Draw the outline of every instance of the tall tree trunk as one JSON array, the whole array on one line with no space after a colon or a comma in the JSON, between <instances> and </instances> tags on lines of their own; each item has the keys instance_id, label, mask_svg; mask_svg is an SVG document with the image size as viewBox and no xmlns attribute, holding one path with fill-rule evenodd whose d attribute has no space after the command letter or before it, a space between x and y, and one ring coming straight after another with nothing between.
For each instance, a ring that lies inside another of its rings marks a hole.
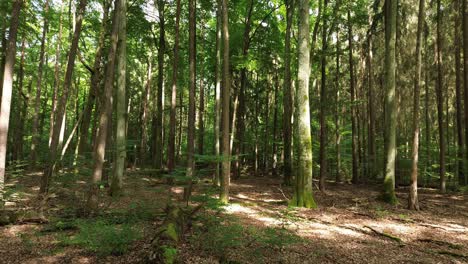
<instances>
[{"instance_id":1,"label":"tall tree trunk","mask_svg":"<svg viewBox=\"0 0 468 264\"><path fill-rule=\"evenodd\" d=\"M312 143L310 123L309 94L310 57L309 38L309 11L310 5L308 0L298 0L298 85L295 96L296 114L294 119L295 125L294 142L300 142L300 144L294 144L296 168L297 168L296 178L294 186L294 195L289 204L293 206L312 208L316 207L312 192L312 175L313 171L312 154Z\"/></svg>"},{"instance_id":2,"label":"tall tree trunk","mask_svg":"<svg viewBox=\"0 0 468 264\"><path fill-rule=\"evenodd\" d=\"M180 0L176 0L176 12L175 33L175 38L173 54L172 84L171 99L171 103L169 131L168 154L168 169L169 173L173 171L175 167L175 156L176 118L177 94L177 74L178 70L179 50L179 34L181 6ZM179 120L180 123L183 120Z\"/></svg>"},{"instance_id":3,"label":"tall tree trunk","mask_svg":"<svg viewBox=\"0 0 468 264\"><path fill-rule=\"evenodd\" d=\"M340 116L344 108L341 104L340 91L340 57L341 53L340 46L339 28L337 28L336 34L337 38L336 45L336 62L335 85L336 93L335 104L336 108L335 109L336 143L336 162L337 160L336 169L336 182L341 183L343 179L341 171L341 131L342 119Z\"/></svg>"},{"instance_id":4,"label":"tall tree trunk","mask_svg":"<svg viewBox=\"0 0 468 264\"><path fill-rule=\"evenodd\" d=\"M283 128L284 168L283 175L284 173L284 182L287 186L291 184L292 163L291 156L292 128L291 122L292 114L292 97L293 93L291 87L291 29L293 21L294 7L294 0L285 0L286 10L286 27L284 64L285 70L284 74L283 95Z\"/></svg>"},{"instance_id":5,"label":"tall tree trunk","mask_svg":"<svg viewBox=\"0 0 468 264\"><path fill-rule=\"evenodd\" d=\"M5 58L5 65L3 75L3 81L0 114L0 205L3 205L3 199L5 178L7 143L9 124L11 104L13 83L13 74L16 57L16 43L20 12L23 5L23 0L16 0L13 5L12 13L10 23L9 38L7 44Z\"/></svg>"},{"instance_id":6,"label":"tall tree trunk","mask_svg":"<svg viewBox=\"0 0 468 264\"><path fill-rule=\"evenodd\" d=\"M441 33L442 14L441 5L441 1L437 0L437 20L436 43L436 53L437 75L436 93L437 101L438 128L439 134L439 164L440 186L440 191L444 194L446 190L445 169L445 161L446 139L444 136L445 132L444 122L443 95L443 85L442 52L442 42L443 44Z\"/></svg>"},{"instance_id":7,"label":"tall tree trunk","mask_svg":"<svg viewBox=\"0 0 468 264\"><path fill-rule=\"evenodd\" d=\"M466 172L466 156L463 129L464 129L463 116L462 94L461 79L461 59L460 54L461 50L460 46L461 46L460 30L461 16L460 1L458 0L454 2L455 10L455 38L455 66L456 80L455 84L456 92L456 109L457 145L458 153L457 151L458 177L458 181L459 185L464 185L465 176Z\"/></svg>"},{"instance_id":8,"label":"tall tree trunk","mask_svg":"<svg viewBox=\"0 0 468 264\"><path fill-rule=\"evenodd\" d=\"M160 26L159 35L158 60L158 69L157 92L157 97L156 102L157 104L155 120L156 122L156 130L154 131L155 135L154 158L154 165L156 170L162 169L163 151L163 110L163 100L164 96L163 92L164 78L164 64L165 42L165 23L164 12L165 0L156 0L158 8L159 16L159 28Z\"/></svg>"},{"instance_id":9,"label":"tall tree trunk","mask_svg":"<svg viewBox=\"0 0 468 264\"><path fill-rule=\"evenodd\" d=\"M145 161L147 149L148 133L147 134L148 112L148 104L150 96L151 87L152 79L152 59L153 58L149 57L147 63L147 77L144 94L143 95L142 109L141 118L141 137L140 135L141 140L139 150L139 156L140 162L142 165Z\"/></svg>"},{"instance_id":10,"label":"tall tree trunk","mask_svg":"<svg viewBox=\"0 0 468 264\"><path fill-rule=\"evenodd\" d=\"M326 152L327 144L327 131L326 122L327 112L327 108L326 104L328 103L327 96L326 70L327 34L327 10L328 0L324 0L323 12L322 21L323 24L322 29L322 43L321 66L321 74L320 107L320 150L319 154L320 166L320 170L319 187L320 191L325 192L325 183L327 175L327 156Z\"/></svg>"},{"instance_id":11,"label":"tall tree trunk","mask_svg":"<svg viewBox=\"0 0 468 264\"><path fill-rule=\"evenodd\" d=\"M355 79L353 53L353 40L352 25L350 12L348 9L348 35L349 53L350 85L351 107L352 132L352 182L356 184L359 180L359 166L358 161L359 157L358 152L358 136L357 125L358 127L357 120L356 102Z\"/></svg>"},{"instance_id":12,"label":"tall tree trunk","mask_svg":"<svg viewBox=\"0 0 468 264\"><path fill-rule=\"evenodd\" d=\"M420 0L419 3L418 26L417 32L416 51L416 68L414 88L413 103L413 134L412 157L411 184L409 192L408 208L412 210L419 210L418 196L417 191L418 169L418 162L419 154L418 156L419 144L419 123L420 93L421 71L422 58L421 53L421 44L424 21L425 7L425 0Z\"/></svg>"},{"instance_id":13,"label":"tall tree trunk","mask_svg":"<svg viewBox=\"0 0 468 264\"><path fill-rule=\"evenodd\" d=\"M221 55L222 29L222 0L217 0L217 14L216 37L216 52L215 75L215 115L214 136L215 155L217 160L215 164L216 167L213 182L214 186L219 186L220 182L220 164L219 160L220 150L220 140L221 106L221 70L222 66Z\"/></svg>"},{"instance_id":14,"label":"tall tree trunk","mask_svg":"<svg viewBox=\"0 0 468 264\"><path fill-rule=\"evenodd\" d=\"M13 136L13 144L14 146L13 151L12 160L23 160L23 148L24 140L23 142L24 135L24 131L25 121L27 117L27 112L29 97L29 90L25 94L24 89L24 77L25 55L25 37L23 36L21 48L21 56L18 75L18 88L19 92L18 101L23 103L18 105L22 106L18 110L17 118L18 122L16 124L15 129L16 133Z\"/></svg>"},{"instance_id":15,"label":"tall tree trunk","mask_svg":"<svg viewBox=\"0 0 468 264\"><path fill-rule=\"evenodd\" d=\"M187 168L186 175L189 179L190 182L188 187L184 189L184 198L187 202L190 197L191 193L192 182L192 178L194 175L195 166L194 153L195 127L195 104L196 96L195 92L196 86L196 0L189 0L189 108L188 115L187 150Z\"/></svg>"},{"instance_id":16,"label":"tall tree trunk","mask_svg":"<svg viewBox=\"0 0 468 264\"><path fill-rule=\"evenodd\" d=\"M35 114L33 115L32 136L31 150L30 157L31 167L35 167L37 159L37 149L40 139L39 130L38 132L39 126L39 116L41 105L42 74L44 65L44 60L45 48L46 36L48 29L48 18L49 2L50 1L46 0L44 4L43 17L44 19L43 24L43 28L41 40L41 45L39 59L38 73L36 86L35 109Z\"/></svg>"},{"instance_id":17,"label":"tall tree trunk","mask_svg":"<svg viewBox=\"0 0 468 264\"><path fill-rule=\"evenodd\" d=\"M115 134L116 136L114 170L112 180L110 186L110 196L116 196L120 194L122 190L124 172L125 168L126 150L126 118L127 114L126 103L126 62L127 58L126 43L126 32L127 24L126 20L127 10L127 0L121 0L121 7L119 11L119 28L118 47L117 49L118 53L116 59L118 64L117 69L117 82L116 105L116 130Z\"/></svg>"},{"instance_id":18,"label":"tall tree trunk","mask_svg":"<svg viewBox=\"0 0 468 264\"><path fill-rule=\"evenodd\" d=\"M87 203L87 209L91 212L95 211L98 206L98 196L99 186L103 177L103 171L105 156L106 145L108 136L109 126L111 122L113 99L112 100L115 67L116 53L119 36L119 16L121 5L121 0L115 0L114 3L115 4L114 15L112 23L112 29L107 61L104 88L102 99L101 111L99 117L99 127L96 136L94 154L94 163Z\"/></svg>"},{"instance_id":19,"label":"tall tree trunk","mask_svg":"<svg viewBox=\"0 0 468 264\"><path fill-rule=\"evenodd\" d=\"M273 108L274 106L273 121L273 127L272 156L272 176L275 177L277 176L277 145L276 141L277 133L278 113L278 98L279 80L277 71L275 68L275 77L274 84L275 88L274 93L274 101Z\"/></svg>"},{"instance_id":20,"label":"tall tree trunk","mask_svg":"<svg viewBox=\"0 0 468 264\"><path fill-rule=\"evenodd\" d=\"M373 62L373 47L372 43L373 43L372 35L369 35L368 40L367 68L368 80L368 108L369 116L368 139L369 145L368 147L369 151L369 155L368 160L370 177L375 179L376 175L376 156L375 133L375 112L374 95L373 72L372 64Z\"/></svg>"},{"instance_id":21,"label":"tall tree trunk","mask_svg":"<svg viewBox=\"0 0 468 264\"><path fill-rule=\"evenodd\" d=\"M229 203L230 168L230 153L229 130L229 124L230 92L231 87L230 78L230 68L229 70L230 60L229 34L228 11L227 0L221 0L222 4L222 11L223 53L223 80L222 103L222 173L221 178L220 201L223 203Z\"/></svg>"},{"instance_id":22,"label":"tall tree trunk","mask_svg":"<svg viewBox=\"0 0 468 264\"><path fill-rule=\"evenodd\" d=\"M50 147L53 131L54 126L56 109L57 105L58 93L58 88L60 85L60 60L61 56L62 34L63 17L62 12L63 14L64 2L61 3L60 11L59 26L57 38L56 51L55 55L54 78L54 83L52 99L52 107L50 115L50 124L49 135L48 146Z\"/></svg>"},{"instance_id":23,"label":"tall tree trunk","mask_svg":"<svg viewBox=\"0 0 468 264\"><path fill-rule=\"evenodd\" d=\"M232 129L235 133L237 140L235 143L234 148L236 158L234 161L234 173L233 178L240 178L241 158L241 151L244 139L245 121L245 91L247 84L247 67L242 67L240 71L240 87L238 95L238 102L239 104L237 110L237 121L236 130ZM252 22L252 16L254 4L254 0L250 0L246 18L245 19L245 26L243 36L243 44L242 53L243 59L247 59L249 49L250 45L250 34Z\"/></svg>"},{"instance_id":24,"label":"tall tree trunk","mask_svg":"<svg viewBox=\"0 0 468 264\"><path fill-rule=\"evenodd\" d=\"M396 30L397 0L386 0L385 5L385 55L384 68L385 74L384 79L386 95L385 98L386 112L386 116L385 120L386 126L384 130L386 131L386 158L384 184L383 199L387 202L394 204L398 203L395 194L395 164L397 152L396 143L397 108L397 103L395 94L396 64L396 55L395 51L396 39Z\"/></svg>"},{"instance_id":25,"label":"tall tree trunk","mask_svg":"<svg viewBox=\"0 0 468 264\"><path fill-rule=\"evenodd\" d=\"M88 138L92 112L95 104L95 98L99 91L99 85L101 77L101 62L103 54L104 42L105 41L106 25L108 22L108 14L110 6L110 0L105 0L103 6L104 13L100 30L99 35L97 47L95 55L94 60L93 70L91 78L91 83L85 108L83 112L83 116L80 128L80 142L78 152L81 154L87 150L89 145Z\"/></svg>"},{"instance_id":26,"label":"tall tree trunk","mask_svg":"<svg viewBox=\"0 0 468 264\"><path fill-rule=\"evenodd\" d=\"M199 89L199 102L198 113L197 117L198 123L197 151L199 155L203 155L204 151L203 149L204 145L204 122L205 102L205 98L203 82L203 66L202 64L203 60L201 60L200 63ZM202 24L200 32L201 39L202 41L204 38L204 32L203 30L204 28ZM203 42L201 41L200 44L200 53L202 53L203 47Z\"/></svg>"},{"instance_id":27,"label":"tall tree trunk","mask_svg":"<svg viewBox=\"0 0 468 264\"><path fill-rule=\"evenodd\" d=\"M462 0L462 10L463 16L462 14L463 23L462 21L463 35L463 67L464 71L463 75L464 93L464 105L465 105L464 109L465 131L465 145L466 155L468 158L468 4L468 0ZM468 172L465 176L464 183L466 186L468 183ZM467 172L468 170L468 164L467 160L465 160L467 168Z\"/></svg>"}]
</instances>

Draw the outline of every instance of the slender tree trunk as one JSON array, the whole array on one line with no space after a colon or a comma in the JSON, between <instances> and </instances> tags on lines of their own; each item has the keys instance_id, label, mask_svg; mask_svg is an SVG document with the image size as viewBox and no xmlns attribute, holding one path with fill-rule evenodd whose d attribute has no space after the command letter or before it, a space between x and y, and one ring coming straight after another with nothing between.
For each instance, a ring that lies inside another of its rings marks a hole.
<instances>
[{"instance_id":1,"label":"slender tree trunk","mask_svg":"<svg viewBox=\"0 0 468 264\"><path fill-rule=\"evenodd\" d=\"M220 201L223 203L228 203L229 201L230 170L230 153L229 130L229 124L230 92L230 68L229 70L230 60L229 34L228 11L228 0L221 0L222 4L222 11L223 53L223 80L222 103L222 173L221 178Z\"/></svg>"},{"instance_id":2,"label":"slender tree trunk","mask_svg":"<svg viewBox=\"0 0 468 264\"><path fill-rule=\"evenodd\" d=\"M425 5L425 0L420 0L419 3L418 26L417 32L416 51L416 68L414 88L413 103L413 135L412 158L411 184L409 192L408 208L411 210L419 210L418 195L417 191L418 169L418 162L419 154L418 156L419 144L419 123L420 93L421 71L422 58L421 53L421 46L423 27L424 23Z\"/></svg>"},{"instance_id":3,"label":"slender tree trunk","mask_svg":"<svg viewBox=\"0 0 468 264\"><path fill-rule=\"evenodd\" d=\"M60 69L61 47L62 43L61 41L62 37L63 23L63 17L62 12L63 14L64 2L61 3L60 11L59 26L57 39L55 59L54 74L54 83L52 99L52 107L50 115L50 125L48 145L50 146L52 138L56 112L58 96L58 88L60 85Z\"/></svg>"},{"instance_id":4,"label":"slender tree trunk","mask_svg":"<svg viewBox=\"0 0 468 264\"><path fill-rule=\"evenodd\" d=\"M101 62L103 54L104 42L105 41L106 25L108 22L108 13L110 6L110 0L105 0L103 6L104 13L100 30L99 35L97 47L94 59L93 72L91 78L91 82L88 97L86 101L86 105L83 112L83 116L80 128L80 142L78 150L80 154L88 150L89 143L88 140L89 130L93 108L95 104L95 98L99 91L99 86L101 75Z\"/></svg>"},{"instance_id":5,"label":"slender tree trunk","mask_svg":"<svg viewBox=\"0 0 468 264\"><path fill-rule=\"evenodd\" d=\"M176 13L175 32L175 36L173 61L172 82L171 101L170 122L169 126L170 128L169 132L168 153L168 169L169 173L173 171L175 167L175 151L176 121L177 92L177 77L179 54L179 27L180 21L181 5L180 0L176 0ZM180 123L183 120L179 120Z\"/></svg>"},{"instance_id":6,"label":"slender tree trunk","mask_svg":"<svg viewBox=\"0 0 468 264\"><path fill-rule=\"evenodd\" d=\"M335 75L336 95L335 103L336 107L335 111L336 111L335 115L336 137L336 158L337 162L336 169L336 182L341 183L343 179L341 171L341 132L342 118L340 118L342 111L341 101L340 94L340 54L341 56L340 44L339 29L337 29L336 36L337 36L336 49L336 71Z\"/></svg>"},{"instance_id":7,"label":"slender tree trunk","mask_svg":"<svg viewBox=\"0 0 468 264\"><path fill-rule=\"evenodd\" d=\"M24 140L23 142L24 135L24 131L25 121L27 117L27 112L29 97L29 90L24 94L24 77L25 55L25 37L23 36L21 48L21 56L19 69L18 76L19 74L18 80L18 84L19 96L18 101L22 102L21 106L18 110L17 118L18 122L17 121L15 129L16 133L13 136L13 146L14 144L13 151L12 160L23 160L23 148Z\"/></svg>"},{"instance_id":8,"label":"slender tree trunk","mask_svg":"<svg viewBox=\"0 0 468 264\"><path fill-rule=\"evenodd\" d=\"M439 138L439 163L440 185L440 191L444 194L446 190L445 169L446 171L445 164L446 138L444 137L445 131L444 123L443 94L443 85L442 52L442 40L441 31L442 15L441 4L440 0L437 0L437 20L436 43L436 53L437 75L436 93L437 101L438 124Z\"/></svg>"},{"instance_id":9,"label":"slender tree trunk","mask_svg":"<svg viewBox=\"0 0 468 264\"><path fill-rule=\"evenodd\" d=\"M154 134L155 133L154 160L154 165L156 170L162 170L163 150L163 110L163 101L164 93L163 95L164 75L164 64L165 42L165 23L164 12L165 0L154 0L158 2L157 3L159 15L159 28L160 26L159 35L158 60L157 100L156 98L156 102L157 104L155 120L156 121Z\"/></svg>"},{"instance_id":10,"label":"slender tree trunk","mask_svg":"<svg viewBox=\"0 0 468 264\"><path fill-rule=\"evenodd\" d=\"M376 175L376 156L375 133L375 114L374 93L373 74L373 70L372 66L373 60L373 47L372 43L373 43L372 35L369 35L368 42L367 68L368 78L368 102L369 122L368 135L369 147L368 145L369 151L369 173L371 178L375 179Z\"/></svg>"},{"instance_id":11,"label":"slender tree trunk","mask_svg":"<svg viewBox=\"0 0 468 264\"><path fill-rule=\"evenodd\" d=\"M147 79L143 96L142 108L141 121L141 137L140 135L141 140L139 150L139 155L140 163L143 164L146 159L147 146L148 138L147 128L148 118L148 104L150 96L151 87L152 79L152 58L150 56L147 63Z\"/></svg>"},{"instance_id":12,"label":"slender tree trunk","mask_svg":"<svg viewBox=\"0 0 468 264\"><path fill-rule=\"evenodd\" d=\"M463 16L462 14L463 23L462 21L463 37L463 67L464 71L463 75L464 93L464 102L465 106L464 109L465 131L465 150L467 151L466 155L468 158L468 4L468 0L462 0L462 10ZM465 174L464 185L468 185L468 163L466 159L467 169L467 174Z\"/></svg>"},{"instance_id":13,"label":"slender tree trunk","mask_svg":"<svg viewBox=\"0 0 468 264\"><path fill-rule=\"evenodd\" d=\"M121 0L115 0L114 3L115 4L114 15L112 23L112 29L106 69L105 80L101 109L99 117L99 127L97 132L94 153L94 163L87 203L87 209L91 212L95 211L98 207L98 198L99 186L103 178L103 170L105 158L105 152L108 135L109 125L111 122L113 99L112 100L115 67L116 53L119 36L119 16L121 5Z\"/></svg>"},{"instance_id":14,"label":"slender tree trunk","mask_svg":"<svg viewBox=\"0 0 468 264\"><path fill-rule=\"evenodd\" d=\"M49 2L50 1L46 0L44 4L43 16L44 18L43 24L43 28L41 40L41 45L39 59L38 73L36 86L35 109L35 113L37 113L33 115L32 138L31 149L30 157L31 167L35 167L37 159L37 149L39 142L40 138L39 131L39 116L41 104L41 94L44 60L45 48L46 36L48 29L48 18Z\"/></svg>"},{"instance_id":15,"label":"slender tree trunk","mask_svg":"<svg viewBox=\"0 0 468 264\"><path fill-rule=\"evenodd\" d=\"M184 198L187 202L191 195L192 177L196 174L194 173L195 167L194 152L195 130L195 101L196 97L195 93L196 85L196 0L189 0L189 108L188 115L187 150L187 168L186 175L190 180L189 187L184 189Z\"/></svg>"},{"instance_id":16,"label":"slender tree trunk","mask_svg":"<svg viewBox=\"0 0 468 264\"><path fill-rule=\"evenodd\" d=\"M274 101L273 108L274 106L273 121L273 127L272 156L272 176L275 177L277 176L277 145L276 141L277 133L278 113L278 109L279 105L278 104L278 96L279 82L277 70L275 70L275 79L274 84L275 88L274 93Z\"/></svg>"},{"instance_id":17,"label":"slender tree trunk","mask_svg":"<svg viewBox=\"0 0 468 264\"><path fill-rule=\"evenodd\" d=\"M234 145L234 150L236 158L234 161L234 173L233 178L240 178L241 158L241 149L244 142L245 118L245 91L247 84L247 67L242 67L240 71L240 87L238 95L237 121L236 130L232 129L235 131L235 136L237 140ZM250 45L250 34L252 22L252 16L254 4L254 0L250 0L249 6L245 20L245 26L243 36L243 42L242 55L244 59L247 59L249 49Z\"/></svg>"},{"instance_id":18,"label":"slender tree trunk","mask_svg":"<svg viewBox=\"0 0 468 264\"><path fill-rule=\"evenodd\" d=\"M215 139L214 137L215 155L217 160L215 165L216 167L214 176L213 181L214 186L220 186L220 164L219 160L220 150L220 140L221 106L221 70L222 66L221 53L222 31L222 0L217 0L217 16L216 39L216 53L215 76L215 111L215 121L214 130Z\"/></svg>"},{"instance_id":19,"label":"slender tree trunk","mask_svg":"<svg viewBox=\"0 0 468 264\"><path fill-rule=\"evenodd\" d=\"M9 38L7 44L5 58L5 65L3 75L3 81L0 114L0 206L3 205L3 200L6 164L7 144L9 124L11 104L13 83L13 74L16 57L16 43L19 21L20 11L23 5L23 0L16 0L13 5L12 13L10 23Z\"/></svg>"},{"instance_id":20,"label":"slender tree trunk","mask_svg":"<svg viewBox=\"0 0 468 264\"><path fill-rule=\"evenodd\" d=\"M385 4L385 57L384 68L385 74L384 79L386 95L385 97L386 111L386 125L385 129L386 133L386 157L383 200L396 205L397 201L395 194L395 164L397 152L396 143L397 108L397 103L395 94L396 64L396 55L395 51L396 39L396 30L397 0L387 0Z\"/></svg>"},{"instance_id":21,"label":"slender tree trunk","mask_svg":"<svg viewBox=\"0 0 468 264\"><path fill-rule=\"evenodd\" d=\"M204 151L203 149L204 145L204 129L205 131L204 124L205 100L204 88L203 83L203 68L202 61L204 60L201 60L200 65L199 87L199 99L198 116L197 114L198 122L198 134L197 141L198 145L197 147L197 151L199 155L203 155ZM203 25L202 24L200 32L201 38L203 41L204 37ZM203 47L203 43L201 40L200 45L200 53L202 53Z\"/></svg>"},{"instance_id":22,"label":"slender tree trunk","mask_svg":"<svg viewBox=\"0 0 468 264\"><path fill-rule=\"evenodd\" d=\"M293 206L312 208L316 207L312 192L312 175L313 171L312 154L312 143L310 123L309 94L310 57L309 38L309 12L310 4L308 0L298 0L298 85L295 96L296 114L294 119L295 125L294 142L301 142L298 144L294 144L296 166L297 170L294 188L294 195L289 204Z\"/></svg>"},{"instance_id":23,"label":"slender tree trunk","mask_svg":"<svg viewBox=\"0 0 468 264\"><path fill-rule=\"evenodd\" d=\"M461 51L460 45L461 46L460 30L461 16L460 1L458 0L454 2L455 10L455 27L454 25L455 33L455 71L456 79L455 83L456 93L456 109L457 145L458 153L457 151L458 177L458 181L459 185L464 185L464 181L466 172L466 156L463 129L464 129L463 116L462 94L461 79L461 59L460 55Z\"/></svg>"},{"instance_id":24,"label":"slender tree trunk","mask_svg":"<svg viewBox=\"0 0 468 264\"><path fill-rule=\"evenodd\" d=\"M286 25L285 48L284 63L285 71L284 75L283 94L283 131L284 165L284 184L289 185L291 184L292 163L291 156L292 130L291 120L292 118L292 98L293 92L291 88L291 29L293 21L294 7L294 0L285 0L286 10Z\"/></svg>"},{"instance_id":25,"label":"slender tree trunk","mask_svg":"<svg viewBox=\"0 0 468 264\"><path fill-rule=\"evenodd\" d=\"M126 32L127 24L126 20L127 10L127 0L120 0L121 7L119 11L119 29L118 46L117 51L118 51L116 59L118 64L117 69L117 82L116 105L116 131L114 171L110 186L110 196L116 196L122 192L123 182L123 178L125 170L126 148L126 118L127 114L126 103L126 62L127 58L126 43Z\"/></svg>"},{"instance_id":26,"label":"slender tree trunk","mask_svg":"<svg viewBox=\"0 0 468 264\"><path fill-rule=\"evenodd\" d=\"M358 149L357 114L355 102L356 98L354 69L353 50L353 44L352 39L353 35L352 30L352 25L350 12L348 9L348 33L349 55L349 60L350 82L351 109L352 131L352 182L356 184L359 180L359 169L358 158L359 160Z\"/></svg>"},{"instance_id":27,"label":"slender tree trunk","mask_svg":"<svg viewBox=\"0 0 468 264\"><path fill-rule=\"evenodd\" d=\"M326 56L327 48L327 22L328 16L326 15L327 11L328 0L324 0L323 12L322 21L323 24L322 29L322 43L321 66L321 74L320 107L320 150L319 154L320 166L320 170L319 187L320 191L325 192L325 183L327 175L327 156L326 152L327 146L327 129L326 122L327 112L327 108L326 104L328 103L327 97L326 68L327 60Z\"/></svg>"}]
</instances>

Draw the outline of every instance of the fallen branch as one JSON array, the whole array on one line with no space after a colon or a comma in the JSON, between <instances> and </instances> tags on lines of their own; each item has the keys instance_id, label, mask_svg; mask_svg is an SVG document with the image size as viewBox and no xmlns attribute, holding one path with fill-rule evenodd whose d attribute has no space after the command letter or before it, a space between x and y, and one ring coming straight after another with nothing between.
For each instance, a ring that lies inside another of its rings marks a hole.
<instances>
[{"instance_id":1,"label":"fallen branch","mask_svg":"<svg viewBox=\"0 0 468 264\"><path fill-rule=\"evenodd\" d=\"M369 229L375 233L377 234L388 238L399 243L403 244L402 238L401 240L400 238L384 232L379 231L369 226L364 226L364 227Z\"/></svg>"},{"instance_id":2,"label":"fallen branch","mask_svg":"<svg viewBox=\"0 0 468 264\"><path fill-rule=\"evenodd\" d=\"M454 257L468 259L468 255L466 255L459 253L448 251L440 250L442 251L437 251L436 253L443 255L448 255Z\"/></svg>"}]
</instances>

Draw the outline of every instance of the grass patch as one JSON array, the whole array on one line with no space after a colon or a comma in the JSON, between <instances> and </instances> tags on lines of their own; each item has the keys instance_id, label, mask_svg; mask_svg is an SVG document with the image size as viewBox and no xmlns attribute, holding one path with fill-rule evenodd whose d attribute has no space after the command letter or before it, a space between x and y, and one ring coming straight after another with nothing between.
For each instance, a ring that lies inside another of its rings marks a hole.
<instances>
[{"instance_id":1,"label":"grass patch","mask_svg":"<svg viewBox=\"0 0 468 264\"><path fill-rule=\"evenodd\" d=\"M79 219L73 222L79 232L72 235L68 235L65 233L59 233L58 238L62 246L78 246L95 253L100 256L111 255L121 255L127 252L131 243L141 238L142 234L135 226L127 223L119 225L107 222L101 219Z\"/></svg>"}]
</instances>

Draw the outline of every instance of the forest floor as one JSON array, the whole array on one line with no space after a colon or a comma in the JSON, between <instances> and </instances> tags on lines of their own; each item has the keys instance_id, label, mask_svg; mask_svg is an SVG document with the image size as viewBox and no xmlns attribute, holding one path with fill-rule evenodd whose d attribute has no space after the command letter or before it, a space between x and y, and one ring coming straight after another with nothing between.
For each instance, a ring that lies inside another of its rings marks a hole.
<instances>
[{"instance_id":1,"label":"forest floor","mask_svg":"<svg viewBox=\"0 0 468 264\"><path fill-rule=\"evenodd\" d=\"M178 248L178 262L183 263L468 263L468 196L459 193L439 194L435 189L420 189L420 212L406 210L407 188L398 188L397 195L401 204L394 207L378 201L378 186L328 183L326 194L315 191L314 195L319 207L315 209L288 208L286 200L291 197L291 188L282 186L280 180L269 178L252 178L233 181L231 187L231 204L227 206L218 205L215 195L217 191L207 180L195 184L192 205L203 204L202 210L197 213ZM142 263L157 226L163 221L165 204L170 190L174 199L181 198L183 187L168 187L163 180L132 171L125 179L124 194L116 200L103 194L101 214L93 218L80 217L86 190L86 179L70 173L63 173L56 177L50 192L46 210L47 224L28 220L28 212L41 207L36 198L41 174L33 173L20 175L10 178L7 184L7 195L10 199L5 208L25 212L24 216L15 223L0 227L0 263Z\"/></svg>"}]
</instances>

